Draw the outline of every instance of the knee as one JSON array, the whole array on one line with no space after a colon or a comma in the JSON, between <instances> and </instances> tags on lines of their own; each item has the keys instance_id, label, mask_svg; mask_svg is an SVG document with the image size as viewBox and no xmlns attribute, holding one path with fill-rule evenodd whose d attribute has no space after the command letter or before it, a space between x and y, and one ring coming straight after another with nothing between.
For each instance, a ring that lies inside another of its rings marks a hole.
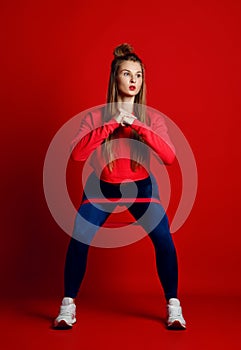
<instances>
[{"instance_id":1,"label":"knee","mask_svg":"<svg viewBox=\"0 0 241 350\"><path fill-rule=\"evenodd\" d=\"M95 223L92 222L79 213L77 214L74 225L73 233L72 237L76 240L80 242L82 242L86 244L90 244L95 234L99 228L100 226L98 220L95 220Z\"/></svg>"},{"instance_id":2,"label":"knee","mask_svg":"<svg viewBox=\"0 0 241 350\"><path fill-rule=\"evenodd\" d=\"M159 250L163 252L171 252L169 253L175 252L175 247L169 228L168 222L165 222L165 224L161 223L151 232L150 233L149 235L155 247L155 249Z\"/></svg>"},{"instance_id":3,"label":"knee","mask_svg":"<svg viewBox=\"0 0 241 350\"><path fill-rule=\"evenodd\" d=\"M168 219L165 212L164 208L159 204L155 203L151 203L147 210L146 211L140 219L140 223L148 233L156 231L160 231L160 234L165 231L169 232L169 226Z\"/></svg>"},{"instance_id":4,"label":"knee","mask_svg":"<svg viewBox=\"0 0 241 350\"><path fill-rule=\"evenodd\" d=\"M74 240L80 243L87 244L85 245L90 245L92 240L93 240L94 236L96 232L96 228L94 231L93 228L79 227L75 227L72 236Z\"/></svg>"}]
</instances>

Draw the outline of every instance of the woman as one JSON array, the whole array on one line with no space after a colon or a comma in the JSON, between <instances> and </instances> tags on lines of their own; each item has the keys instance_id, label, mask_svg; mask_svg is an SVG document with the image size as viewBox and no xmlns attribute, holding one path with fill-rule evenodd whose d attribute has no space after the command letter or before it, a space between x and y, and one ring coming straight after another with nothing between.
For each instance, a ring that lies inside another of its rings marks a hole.
<instances>
[{"instance_id":1,"label":"woman","mask_svg":"<svg viewBox=\"0 0 241 350\"><path fill-rule=\"evenodd\" d=\"M154 178L150 175L150 154L153 150L164 164L171 164L175 157L174 148L168 136L166 127L163 119L158 113L149 113L145 107L145 84L144 67L141 60L129 44L122 44L115 49L111 69L106 107L87 114L81 124L79 132L73 142L71 158L78 161L86 161L90 155L90 161L94 171L85 185L83 197L75 222L73 236L70 241L66 258L64 283L65 289L59 315L54 322L54 328L71 328L76 321L76 309L75 300L85 274L89 246L98 228L102 226L116 205L113 200L125 198L127 201L132 198L133 182L136 189L136 199L128 208L133 217L140 222L152 240L155 250L158 275L163 288L167 304L167 329L185 329L186 325L182 312L179 299L177 298L178 278L177 256L169 228L168 219L160 202L157 185ZM121 187L124 183L125 194L121 194ZM106 198L108 202L97 200L100 198ZM96 203L89 202L88 198L92 198ZM153 218L158 218L158 222L153 223Z\"/></svg>"}]
</instances>

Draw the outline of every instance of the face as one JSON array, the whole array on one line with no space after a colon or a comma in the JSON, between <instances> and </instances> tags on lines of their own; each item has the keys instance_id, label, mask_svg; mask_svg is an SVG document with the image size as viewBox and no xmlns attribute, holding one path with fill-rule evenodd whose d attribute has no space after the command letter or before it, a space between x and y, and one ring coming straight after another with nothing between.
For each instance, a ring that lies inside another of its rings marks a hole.
<instances>
[{"instance_id":1,"label":"face","mask_svg":"<svg viewBox=\"0 0 241 350\"><path fill-rule=\"evenodd\" d=\"M143 79L141 66L139 62L129 61L124 61L120 66L117 75L117 82L118 92L121 96L126 97L135 97L139 92L141 88Z\"/></svg>"}]
</instances>

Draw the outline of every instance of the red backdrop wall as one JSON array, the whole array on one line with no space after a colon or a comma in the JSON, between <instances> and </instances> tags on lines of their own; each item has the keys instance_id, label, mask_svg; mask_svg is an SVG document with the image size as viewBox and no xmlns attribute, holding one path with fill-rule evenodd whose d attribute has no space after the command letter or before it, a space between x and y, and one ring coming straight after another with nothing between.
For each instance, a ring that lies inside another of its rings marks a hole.
<instances>
[{"instance_id":1,"label":"red backdrop wall","mask_svg":"<svg viewBox=\"0 0 241 350\"><path fill-rule=\"evenodd\" d=\"M198 167L199 185L196 201L190 216L184 225L174 236L179 258L180 274L180 291L184 293L240 294L241 287L239 275L241 259L240 248L240 111L240 72L241 52L240 43L241 3L235 0L193 2L188 0L154 1L148 2L144 7L138 2L88 1L51 2L38 1L10 1L1 6L1 151L1 233L1 294L36 294L61 295L64 260L69 238L56 224L49 211L43 194L42 173L45 155L52 138L61 126L80 111L105 102L109 70L113 48L123 42L131 43L146 65L148 93L148 105L160 110L174 120L184 133L194 152ZM156 289L158 283L154 265L154 253L150 242L145 239L131 246L115 249L91 249L87 275L83 288L91 292L97 287L100 291L135 288Z\"/></svg>"}]
</instances>

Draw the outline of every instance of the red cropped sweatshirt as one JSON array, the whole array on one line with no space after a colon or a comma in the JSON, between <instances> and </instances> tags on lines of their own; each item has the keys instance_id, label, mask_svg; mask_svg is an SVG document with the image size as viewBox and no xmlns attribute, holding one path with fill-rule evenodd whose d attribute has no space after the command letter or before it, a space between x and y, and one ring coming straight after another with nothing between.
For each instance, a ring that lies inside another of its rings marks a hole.
<instances>
[{"instance_id":1,"label":"red cropped sweatshirt","mask_svg":"<svg viewBox=\"0 0 241 350\"><path fill-rule=\"evenodd\" d=\"M107 122L103 122L102 113L101 108L89 113L83 118L77 135L72 142L71 153L71 159L78 161L89 161L97 176L104 181L114 183L118 183L141 180L147 178L150 173L150 157L145 157L139 166L134 169L131 165L133 157L131 151L133 144L130 140L133 139L131 129L135 130L141 137L142 141L147 147L149 154L155 153L164 164L171 164L175 157L175 149L168 135L166 125L164 119L159 113L148 111L149 126L136 119L131 126L122 126L113 118ZM108 163L103 155L103 147L105 139L114 132L114 139L112 145L115 160L113 170L109 169Z\"/></svg>"}]
</instances>

